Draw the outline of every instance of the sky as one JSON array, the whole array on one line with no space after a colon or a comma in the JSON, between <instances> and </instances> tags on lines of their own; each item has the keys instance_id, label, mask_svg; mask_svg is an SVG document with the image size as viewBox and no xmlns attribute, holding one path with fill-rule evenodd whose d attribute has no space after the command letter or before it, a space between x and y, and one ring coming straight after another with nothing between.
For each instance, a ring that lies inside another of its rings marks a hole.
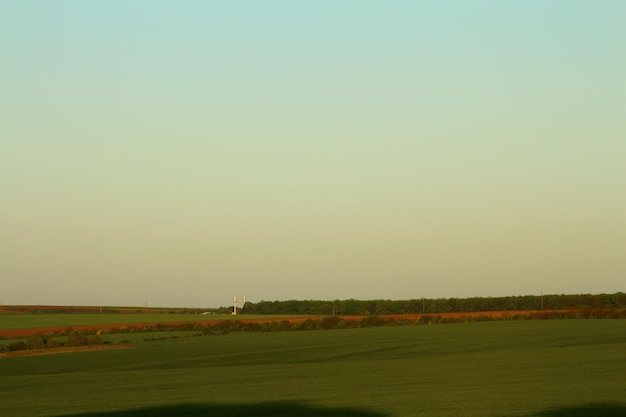
<instances>
[{"instance_id":1,"label":"sky","mask_svg":"<svg viewBox=\"0 0 626 417\"><path fill-rule=\"evenodd\" d=\"M231 305L234 294L251 302L296 299L402 299L545 294L610 293L626 291L626 3L620 0L367 1L59 1L7 0L0 2L0 301L6 304L214 307Z\"/></svg>"}]
</instances>

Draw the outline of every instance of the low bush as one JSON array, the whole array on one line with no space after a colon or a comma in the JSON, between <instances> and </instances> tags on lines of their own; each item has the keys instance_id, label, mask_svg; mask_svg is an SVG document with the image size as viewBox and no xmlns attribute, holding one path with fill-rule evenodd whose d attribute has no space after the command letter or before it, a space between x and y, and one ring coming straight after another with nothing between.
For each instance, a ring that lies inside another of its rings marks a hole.
<instances>
[{"instance_id":1,"label":"low bush","mask_svg":"<svg viewBox=\"0 0 626 417\"><path fill-rule=\"evenodd\" d=\"M89 340L87 336L74 333L69 336L65 344L65 346L70 347L87 346L89 344Z\"/></svg>"},{"instance_id":2,"label":"low bush","mask_svg":"<svg viewBox=\"0 0 626 417\"><path fill-rule=\"evenodd\" d=\"M21 351L26 350L28 349L28 345L25 342L21 341L20 342L16 342L9 345L7 350L12 351Z\"/></svg>"},{"instance_id":3,"label":"low bush","mask_svg":"<svg viewBox=\"0 0 626 417\"><path fill-rule=\"evenodd\" d=\"M46 348L51 349L61 347L61 343L54 339L48 339L46 342Z\"/></svg>"},{"instance_id":4,"label":"low bush","mask_svg":"<svg viewBox=\"0 0 626 417\"><path fill-rule=\"evenodd\" d=\"M42 336L36 335L27 339L26 344L28 349L43 349L46 347L46 343Z\"/></svg>"}]
</instances>

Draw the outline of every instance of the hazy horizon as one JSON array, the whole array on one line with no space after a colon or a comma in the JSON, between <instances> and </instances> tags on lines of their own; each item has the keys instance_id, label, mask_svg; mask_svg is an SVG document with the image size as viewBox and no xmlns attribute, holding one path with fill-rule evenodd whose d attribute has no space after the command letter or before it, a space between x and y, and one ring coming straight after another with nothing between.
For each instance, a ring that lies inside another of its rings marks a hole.
<instances>
[{"instance_id":1,"label":"hazy horizon","mask_svg":"<svg viewBox=\"0 0 626 417\"><path fill-rule=\"evenodd\" d=\"M134 2L24 1L0 3L0 300L5 304L212 307L231 305L233 294L251 301L301 299L404 299L624 292L626 262L626 1L399 1Z\"/></svg>"},{"instance_id":2,"label":"hazy horizon","mask_svg":"<svg viewBox=\"0 0 626 417\"><path fill-rule=\"evenodd\" d=\"M193 306L183 305L151 305L147 301L142 304L127 305L85 304L0 304L0 308L5 307L13 307L18 308L22 307L41 308L51 307L56 308L84 308L95 309L97 314L103 313L107 313L107 309L129 309L133 308L138 309L140 313L152 310L167 309L188 309L190 314L198 314L205 309L209 309L232 308L235 304L232 296L229 301L216 305ZM378 301L382 300L394 302L415 301L424 302L443 300L461 300L479 298L491 299L523 297L535 297L543 299L548 299L551 297L572 296L594 296L624 294L623 290L614 293L578 294L544 294L546 293L502 296L491 296L483 297L479 296L471 297L439 297L403 299L290 299L274 300L270 299L248 300L244 304L242 296L237 296L238 315L245 304L251 304L281 302L290 302L294 301L299 302L315 301L326 302L345 302L353 300L360 302ZM546 312L551 310L555 311L559 310L549 306L545 308ZM417 311L413 311L413 313L422 313L421 308L422 304L420 303ZM535 310L544 310L544 308L538 306ZM101 313L97 313L99 307ZM405 314L413 314L409 312Z\"/></svg>"}]
</instances>

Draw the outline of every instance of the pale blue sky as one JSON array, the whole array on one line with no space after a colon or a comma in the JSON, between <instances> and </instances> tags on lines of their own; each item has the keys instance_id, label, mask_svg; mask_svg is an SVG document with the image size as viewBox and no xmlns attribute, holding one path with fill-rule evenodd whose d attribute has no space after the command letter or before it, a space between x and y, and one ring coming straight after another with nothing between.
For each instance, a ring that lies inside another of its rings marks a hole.
<instances>
[{"instance_id":1,"label":"pale blue sky","mask_svg":"<svg viewBox=\"0 0 626 417\"><path fill-rule=\"evenodd\" d=\"M622 1L240 1L216 2L194 1L19 1L0 2L0 298L4 304L88 304L198 307L228 305L236 293L251 300L452 297L625 291L626 255L626 3Z\"/></svg>"}]
</instances>

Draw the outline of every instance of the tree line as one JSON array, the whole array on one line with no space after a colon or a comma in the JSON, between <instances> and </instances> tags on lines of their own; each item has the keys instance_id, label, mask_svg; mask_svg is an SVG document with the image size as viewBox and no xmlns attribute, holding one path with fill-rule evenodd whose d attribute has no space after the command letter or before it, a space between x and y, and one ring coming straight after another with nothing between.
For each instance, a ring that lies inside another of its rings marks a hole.
<instances>
[{"instance_id":1,"label":"tree line","mask_svg":"<svg viewBox=\"0 0 626 417\"><path fill-rule=\"evenodd\" d=\"M399 314L426 314L472 312L505 311L561 310L590 308L595 309L619 309L626 308L626 294L622 292L611 294L565 294L512 296L500 297L442 298L435 299L427 298L404 300L358 300L354 299L340 300L298 300L247 302L243 307L238 309L238 313L249 314L337 315L376 315ZM232 306L219 308L218 312L232 312Z\"/></svg>"}]
</instances>

